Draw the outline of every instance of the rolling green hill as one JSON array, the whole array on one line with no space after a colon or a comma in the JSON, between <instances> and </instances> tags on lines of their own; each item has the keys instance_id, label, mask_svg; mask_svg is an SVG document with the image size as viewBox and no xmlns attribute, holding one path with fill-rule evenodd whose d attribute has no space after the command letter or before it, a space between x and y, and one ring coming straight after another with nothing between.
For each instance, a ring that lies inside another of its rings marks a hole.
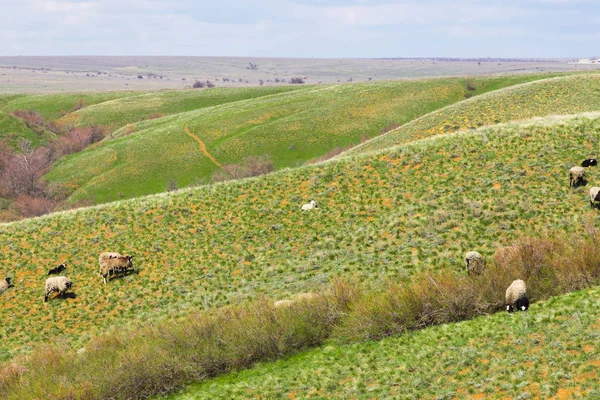
<instances>
[{"instance_id":1,"label":"rolling green hill","mask_svg":"<svg viewBox=\"0 0 600 400\"><path fill-rule=\"evenodd\" d=\"M39 95L6 95L0 96L0 140L5 140L11 145L15 146L22 138L30 141L34 147L48 143L54 139L56 135L46 130L37 133L32 130L19 118L15 117L12 113L17 110L32 110L38 112L42 117L48 121L55 121L65 114L67 115L72 112L76 103L80 101L82 105L88 105L128 96L134 94L131 92L116 92L112 93L91 93L69 94Z\"/></svg>"},{"instance_id":2,"label":"rolling green hill","mask_svg":"<svg viewBox=\"0 0 600 400\"><path fill-rule=\"evenodd\" d=\"M35 146L49 142L53 138L52 134L44 138L32 131L19 119L11 114L17 110L32 110L40 114L46 121L55 123L61 129L75 126L102 125L110 132L127 124L150 118L157 118L162 116L261 96L300 89L299 87L287 86L285 87L269 87L230 89L192 90L169 90L153 92L132 92L67 93L44 95L0 95L0 138L6 137L12 145L21 137L32 140Z\"/></svg>"},{"instance_id":3,"label":"rolling green hill","mask_svg":"<svg viewBox=\"0 0 600 400\"><path fill-rule=\"evenodd\" d=\"M360 154L382 149L435 135L453 132L464 129L473 129L478 127L548 115L573 114L600 110L600 75L587 74L558 77L511 87L469 99L436 111L414 120L387 134L356 147L341 155Z\"/></svg>"},{"instance_id":4,"label":"rolling green hill","mask_svg":"<svg viewBox=\"0 0 600 400\"><path fill-rule=\"evenodd\" d=\"M213 174L226 164L239 163L246 156L270 156L276 169L296 166L336 148L344 148L392 127L472 95L524 82L544 78L549 75L461 78L358 84L315 86L249 100L242 100L210 107L211 98L191 100L180 94L162 92L119 99L88 107L67 117L103 124L129 124L116 132L113 140L106 140L99 145L64 159L46 176L49 180L62 184L73 192L71 200L92 199L98 203L165 191L168 185L186 186L208 182ZM157 111L168 113L189 110L171 116L130 124ZM237 98L237 89L210 92L216 99L225 94Z\"/></svg>"},{"instance_id":5,"label":"rolling green hill","mask_svg":"<svg viewBox=\"0 0 600 400\"><path fill-rule=\"evenodd\" d=\"M549 399L600 398L600 391L597 384L600 377L600 350L597 344L600 337L600 289L596 288L558 297L533 305L527 313L510 314L502 313L459 323L444 325L380 341L345 345L332 344L276 362L264 363L248 370L210 380L177 395L170 396L170 400L253 398L265 399L298 398L339 398L370 399L374 398L431 399L516 399L539 398Z\"/></svg>"},{"instance_id":6,"label":"rolling green hill","mask_svg":"<svg viewBox=\"0 0 600 400\"><path fill-rule=\"evenodd\" d=\"M94 105L83 109L62 118L75 120L78 124L85 125L93 124L106 126L116 130L126 125L151 118L156 118L243 100L247 100L264 96L295 91L310 90L311 86L294 86L272 87L231 88L216 88L200 90L159 91L155 92L139 93Z\"/></svg>"},{"instance_id":7,"label":"rolling green hill","mask_svg":"<svg viewBox=\"0 0 600 400\"><path fill-rule=\"evenodd\" d=\"M68 343L80 344L107 327L167 316L185 315L187 311L228 304L263 293L275 298L316 289L340 273L373 283L404 278L424 268L463 270L463 253L476 248L489 259L498 245L504 245L520 235L547 229L581 233L585 221L598 221L597 211L589 209L586 188L568 189L568 168L596 152L600 138L600 115L593 115L542 119L530 124L508 124L474 131L439 136L376 153L278 172L266 176L115 203L0 226L1 275L13 277L15 287L2 294L1 352L6 358L58 336ZM139 273L103 285L97 274L97 254L107 250L134 254ZM69 263L68 275L75 283L76 298L43 303L43 286L47 269L65 261ZM300 205L314 198L321 207L313 212L300 212ZM600 181L597 170L588 169L590 185Z\"/></svg>"}]
</instances>

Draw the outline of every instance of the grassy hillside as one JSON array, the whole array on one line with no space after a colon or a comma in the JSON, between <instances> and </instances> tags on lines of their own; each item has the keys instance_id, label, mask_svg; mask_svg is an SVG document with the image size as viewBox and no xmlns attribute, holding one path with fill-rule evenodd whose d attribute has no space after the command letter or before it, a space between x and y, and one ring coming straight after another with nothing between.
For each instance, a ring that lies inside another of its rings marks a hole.
<instances>
[{"instance_id":1,"label":"grassy hillside","mask_svg":"<svg viewBox=\"0 0 600 400\"><path fill-rule=\"evenodd\" d=\"M298 87L287 86L279 88L268 87L260 88L225 89L146 92L137 92L67 93L44 95L8 95L0 96L0 138L4 137L14 144L21 136L33 141L34 145L42 144L50 140L52 136L41 138L27 127L22 121L11 114L16 110L33 110L40 114L45 120L54 122L59 127L94 125L102 125L110 132L127 124L142 120L240 100L299 89Z\"/></svg>"},{"instance_id":2,"label":"grassy hillside","mask_svg":"<svg viewBox=\"0 0 600 400\"><path fill-rule=\"evenodd\" d=\"M100 145L64 159L48 175L49 180L63 184L74 192L70 200L94 199L98 203L165 191L168 185L175 183L180 187L206 182L225 164L238 163L246 156L269 155L276 168L293 167L326 153L332 149L356 144L363 138L372 137L396 124L403 124L419 116L463 99L467 96L527 81L544 78L548 75L533 75L466 79L461 78L414 81L318 86L270 96L178 113L171 116L128 125L114 134L120 138L105 141ZM184 95L171 93L158 93L113 101L84 109L73 115L85 121L93 121L103 124L133 122L157 111L168 113L196 107L196 103L186 100L164 104L167 100L172 101ZM238 90L206 91L214 94L217 100L222 94L233 95ZM199 99L198 106L215 99Z\"/></svg>"},{"instance_id":3,"label":"grassy hillside","mask_svg":"<svg viewBox=\"0 0 600 400\"><path fill-rule=\"evenodd\" d=\"M592 116L542 120L530 125L506 125L425 140L375 154L289 170L257 178L133 200L0 226L2 276L13 276L15 287L0 296L2 317L0 350L6 357L58 336L70 343L80 343L108 326L144 319L185 314L188 310L228 304L263 292L274 298L315 289L337 274L351 274L366 282L402 278L424 268L463 270L463 253L476 248L489 259L497 245L503 245L525 232L555 229L569 232L584 230L584 221L598 221L597 211L590 209L585 188L568 189L568 168L596 151L600 137L600 116ZM97 274L97 255L107 250L134 254L139 273L103 285ZM67 276L74 280L77 298L42 302L46 269L64 261L70 264ZM309 213L299 212L300 205L310 199L318 200L320 208ZM600 180L594 167L587 172L591 186Z\"/></svg>"},{"instance_id":4,"label":"grassy hillside","mask_svg":"<svg viewBox=\"0 0 600 400\"><path fill-rule=\"evenodd\" d=\"M600 391L597 384L600 377L600 350L597 345L600 335L600 289L596 288L554 298L546 302L534 304L528 312L511 315L502 313L469 321L435 327L378 342L371 342L348 345L330 345L277 362L265 363L249 370L221 377L194 387L183 393L168 398L172 400L250 398L268 399L291 398L396 398L409 399L422 398L453 399L457 398L488 399L512 398L516 399L539 398L551 399L600 398Z\"/></svg>"},{"instance_id":5,"label":"grassy hillside","mask_svg":"<svg viewBox=\"0 0 600 400\"><path fill-rule=\"evenodd\" d=\"M600 110L600 75L576 75L555 78L502 89L501 91L486 94L442 109L414 120L394 131L348 151L346 154L358 154L386 148L418 139L465 129L472 129L483 126L547 115L570 114Z\"/></svg>"},{"instance_id":6,"label":"grassy hillside","mask_svg":"<svg viewBox=\"0 0 600 400\"><path fill-rule=\"evenodd\" d=\"M116 99L139 95L135 92L92 92L88 93L80 93L32 95L24 95L4 105L4 109L8 112L21 109L30 110L34 110L42 115L45 119L52 120L56 120L67 114L74 112L75 105L78 103L85 107Z\"/></svg>"},{"instance_id":7,"label":"grassy hillside","mask_svg":"<svg viewBox=\"0 0 600 400\"><path fill-rule=\"evenodd\" d=\"M0 140L4 140L13 145L17 143L19 139L24 138L32 141L35 145L39 145L40 141L37 134L28 129L24 123L19 119L13 116L5 110L6 105L27 95L0 95Z\"/></svg>"},{"instance_id":8,"label":"grassy hillside","mask_svg":"<svg viewBox=\"0 0 600 400\"><path fill-rule=\"evenodd\" d=\"M155 118L223 104L275 94L307 89L311 87L297 86L285 86L281 87L222 88L196 90L162 91L142 93L105 102L82 109L73 114L63 117L64 120L75 120L79 124L85 125L94 124L108 126L117 129L127 124L133 123L150 118Z\"/></svg>"}]
</instances>

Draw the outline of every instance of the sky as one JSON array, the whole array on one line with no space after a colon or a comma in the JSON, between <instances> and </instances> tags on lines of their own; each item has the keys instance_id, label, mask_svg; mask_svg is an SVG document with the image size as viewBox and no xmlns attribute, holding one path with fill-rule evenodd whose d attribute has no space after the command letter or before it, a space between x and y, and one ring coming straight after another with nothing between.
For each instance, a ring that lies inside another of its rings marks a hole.
<instances>
[{"instance_id":1,"label":"sky","mask_svg":"<svg viewBox=\"0 0 600 400\"><path fill-rule=\"evenodd\" d=\"M534 57L539 58L600 56L600 3L595 0L522 0L493 1L457 0L453 1L427 0L396 1L391 0L88 0L0 0L0 56L27 55L146 55L354 58L389 57Z\"/></svg>"}]
</instances>

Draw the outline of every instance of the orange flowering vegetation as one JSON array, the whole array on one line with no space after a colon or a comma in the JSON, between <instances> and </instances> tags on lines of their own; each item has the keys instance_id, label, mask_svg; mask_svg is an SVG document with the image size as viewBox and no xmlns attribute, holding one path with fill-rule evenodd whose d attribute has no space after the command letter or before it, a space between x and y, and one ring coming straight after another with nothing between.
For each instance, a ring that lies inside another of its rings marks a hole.
<instances>
[{"instance_id":1,"label":"orange flowering vegetation","mask_svg":"<svg viewBox=\"0 0 600 400\"><path fill-rule=\"evenodd\" d=\"M512 121L544 116L575 114L600 110L600 100L595 94L600 88L600 75L574 75L548 79L507 88L470 99L434 112L411 122L388 134L350 151L349 154L358 154L380 149L436 135Z\"/></svg>"},{"instance_id":2,"label":"orange flowering vegetation","mask_svg":"<svg viewBox=\"0 0 600 400\"><path fill-rule=\"evenodd\" d=\"M29 350L33 344L60 338L77 346L93 335L112 326L168 316L186 315L187 311L233 303L263 293L275 299L319 287L335 276L351 274L368 283L404 277L425 268L462 270L464 252L475 249L490 259L497 245L505 245L525 232L553 229L582 231L584 219L597 219L597 212L590 209L585 189L568 189L568 169L590 152L586 144L598 144L600 137L600 117L589 116L519 125L500 126L426 140L380 153L282 171L261 177L125 201L0 226L0 275L13 277L14 287L1 294L0 354L6 357ZM134 255L135 273L103 284L98 274L97 256L105 250ZM74 283L75 298L57 298L43 303L43 289L48 269L67 261L67 275ZM300 206L314 198L320 208L301 213ZM594 169L588 170L588 180L594 183L599 177Z\"/></svg>"},{"instance_id":3,"label":"orange flowering vegetation","mask_svg":"<svg viewBox=\"0 0 600 400\"><path fill-rule=\"evenodd\" d=\"M81 120L102 123L108 118L130 124L115 131L112 136L115 140L105 140L102 146L69 157L57 165L47 176L50 181L66 182L77 179L87 183L71 194L70 200L94 199L97 203L161 192L173 181L182 187L210 182L213 176L221 171L220 165L241 164L246 157L265 156L271 160L275 169L297 166L331 151L350 147L424 114L464 99L465 89L464 78L445 78L419 81L406 81L312 86L290 91L255 93L254 97L234 91L218 105L208 106L210 99L191 98L187 91L182 94L183 99L177 101L172 92L148 94L113 101L80 110ZM475 79L481 93L494 88L545 77L542 74L519 77L488 77ZM119 154L119 162L115 165L95 154L110 149ZM151 104L157 107L166 117L147 121L139 121L153 110ZM205 152L185 130L186 126L205 146ZM212 162L205 154L210 154L217 162ZM113 190L118 186L121 197ZM227 90L223 89L220 95L225 97Z\"/></svg>"}]
</instances>

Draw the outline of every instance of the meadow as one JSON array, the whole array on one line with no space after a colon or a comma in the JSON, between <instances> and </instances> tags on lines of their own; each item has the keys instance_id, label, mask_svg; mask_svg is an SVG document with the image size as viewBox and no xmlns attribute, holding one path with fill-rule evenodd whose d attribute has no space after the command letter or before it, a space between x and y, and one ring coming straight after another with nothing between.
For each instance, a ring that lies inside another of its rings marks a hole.
<instances>
[{"instance_id":1,"label":"meadow","mask_svg":"<svg viewBox=\"0 0 600 400\"><path fill-rule=\"evenodd\" d=\"M335 149L347 148L427 113L470 96L525 82L549 77L543 74L532 75L477 78L460 78L313 86L300 89L264 88L260 92L273 94L244 101L242 89L208 90L201 103L207 107L196 109L200 103L189 100L186 93L147 94L108 102L83 109L62 119L80 119L82 124L93 123L109 126L124 125L100 144L61 160L47 176L50 181L61 185L72 193L70 202L88 200L99 203L166 191L168 186L182 187L209 183L221 165L237 164L247 156L268 156L276 169L295 167ZM208 102L223 95L240 100L212 107ZM172 115L136 123L139 119L179 111ZM212 159L204 155L200 147L204 145Z\"/></svg>"},{"instance_id":2,"label":"meadow","mask_svg":"<svg viewBox=\"0 0 600 400\"><path fill-rule=\"evenodd\" d=\"M461 102L436 111L410 122L374 140L349 150L347 154L359 154L387 148L400 144L436 135L508 122L549 115L574 114L600 110L600 101L597 94L600 90L600 76L594 74L590 75L581 75L565 76L506 88Z\"/></svg>"},{"instance_id":3,"label":"meadow","mask_svg":"<svg viewBox=\"0 0 600 400\"><path fill-rule=\"evenodd\" d=\"M600 393L597 383L600 378L600 354L597 344L600 337L600 289L594 288L553 298L533 305L527 313L510 314L502 313L463 322L444 325L378 341L342 345L334 343L278 361L262 363L251 369L226 375L192 387L186 391L167 398L173 400L250 398L258 399L345 398L359 399L386 398L409 399L421 398L436 399L524 399L537 398L552 399L599 398Z\"/></svg>"},{"instance_id":4,"label":"meadow","mask_svg":"<svg viewBox=\"0 0 600 400\"><path fill-rule=\"evenodd\" d=\"M476 248L489 260L498 246L507 245L523 234L549 229L582 234L585 224L598 223L598 213L589 207L586 188L568 189L568 168L594 153L600 138L600 116L592 115L542 119L526 124L511 124L435 137L376 153L287 170L255 178L108 204L4 225L0 225L2 276L12 276L15 287L2 295L1 358L7 359L57 337L71 346L79 346L106 329L152 319L183 316L190 312L235 303L263 294L275 299L324 287L332 277L349 274L369 284L405 279L420 270L445 270L463 273L463 254ZM103 284L97 273L97 254L107 250L134 254L138 273ZM68 261L67 275L75 282L76 299L57 299L43 304L43 285L47 269ZM298 208L309 199L315 199L321 208L304 214ZM593 186L599 178L594 168L588 170L588 179Z\"/></svg>"}]
</instances>

